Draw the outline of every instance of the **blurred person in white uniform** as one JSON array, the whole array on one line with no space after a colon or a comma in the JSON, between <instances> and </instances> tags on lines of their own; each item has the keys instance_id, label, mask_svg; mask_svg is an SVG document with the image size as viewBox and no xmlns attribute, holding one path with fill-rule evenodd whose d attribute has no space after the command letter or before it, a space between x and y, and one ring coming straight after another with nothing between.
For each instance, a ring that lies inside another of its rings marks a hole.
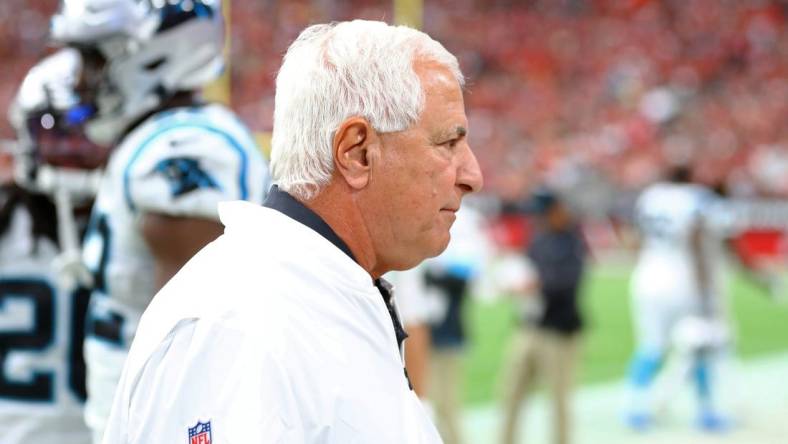
<instances>
[{"instance_id":1,"label":"blurred person in white uniform","mask_svg":"<svg viewBox=\"0 0 788 444\"><path fill-rule=\"evenodd\" d=\"M3 161L0 189L0 441L4 444L46 444L51 443L84 444L90 441L90 432L84 423L83 414L85 395L85 366L82 352L85 317L89 293L83 285L90 283L86 271L79 259L79 244L108 151L84 138L82 123L92 111L91 107L79 102L74 90L81 65L77 51L63 49L42 59L27 74L9 109L9 119L16 131L17 139L0 153Z\"/></svg>"},{"instance_id":2,"label":"blurred person in white uniform","mask_svg":"<svg viewBox=\"0 0 788 444\"><path fill-rule=\"evenodd\" d=\"M201 248L224 231L218 220L217 203L233 199L262 203L268 184L267 165L251 133L232 111L222 105L203 101L199 90L222 74L225 28L220 0L137 1L133 0L63 0L51 21L50 36L58 44L78 50L84 64L78 85L83 101L94 104L97 112L85 123L86 134L94 141L115 146L98 193L84 244L84 258L93 278L86 330L85 351L88 397L84 416L97 444L102 438L118 382L141 315L157 291Z\"/></svg>"},{"instance_id":3,"label":"blurred person in white uniform","mask_svg":"<svg viewBox=\"0 0 788 444\"><path fill-rule=\"evenodd\" d=\"M691 171L685 167L676 167L670 172L668 181L656 183L643 191L636 204L636 220L641 236L641 247L631 284L633 316L637 346L629 371L630 392L626 416L627 425L636 430L646 430L654 424L654 380L669 352L674 338L687 347L692 360L691 370L698 398L698 426L704 430L717 431L726 429L729 424L715 406L714 355L726 344L728 333L723 321L721 272L718 262L721 251L716 245L714 221L711 216L716 202L715 195L708 189L690 182Z\"/></svg>"}]
</instances>

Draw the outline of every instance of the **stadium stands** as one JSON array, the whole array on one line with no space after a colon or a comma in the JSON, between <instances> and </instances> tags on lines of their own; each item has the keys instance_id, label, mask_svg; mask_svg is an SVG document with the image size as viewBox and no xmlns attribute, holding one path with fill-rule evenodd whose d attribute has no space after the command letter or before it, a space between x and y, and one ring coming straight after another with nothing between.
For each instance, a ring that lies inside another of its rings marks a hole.
<instances>
[{"instance_id":1,"label":"stadium stands","mask_svg":"<svg viewBox=\"0 0 788 444\"><path fill-rule=\"evenodd\" d=\"M726 1L638 0L536 0L524 2L496 0L424 0L424 28L459 56L468 78L468 100L472 142L487 177L487 190L506 198L520 198L533 183L551 182L563 188L583 188L587 206L609 211L616 206L615 196L593 200L599 187L636 190L654 179L668 162L693 162L698 179L711 185L723 185L734 195L788 196L788 35L786 3L760 0ZM232 1L232 105L246 122L259 132L271 130L274 77L283 50L305 24L356 17L391 20L394 11L390 1L353 0L243 1ZM45 48L47 15L56 8L56 0L6 0L0 3L0 107L5 109L21 76ZM0 122L0 139L12 136L5 121Z\"/></svg>"}]
</instances>

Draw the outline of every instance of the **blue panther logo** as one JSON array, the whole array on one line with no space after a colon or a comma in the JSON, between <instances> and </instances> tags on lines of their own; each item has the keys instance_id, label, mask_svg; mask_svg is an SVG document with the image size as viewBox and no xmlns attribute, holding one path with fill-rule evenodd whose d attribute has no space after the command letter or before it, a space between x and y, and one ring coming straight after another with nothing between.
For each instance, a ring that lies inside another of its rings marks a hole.
<instances>
[{"instance_id":1,"label":"blue panther logo","mask_svg":"<svg viewBox=\"0 0 788 444\"><path fill-rule=\"evenodd\" d=\"M177 197L201 188L206 188L221 189L218 184L200 165L197 159L186 157L179 157L175 158L170 158L160 161L153 170L161 174L166 178L170 185L170 189L173 196Z\"/></svg>"}]
</instances>

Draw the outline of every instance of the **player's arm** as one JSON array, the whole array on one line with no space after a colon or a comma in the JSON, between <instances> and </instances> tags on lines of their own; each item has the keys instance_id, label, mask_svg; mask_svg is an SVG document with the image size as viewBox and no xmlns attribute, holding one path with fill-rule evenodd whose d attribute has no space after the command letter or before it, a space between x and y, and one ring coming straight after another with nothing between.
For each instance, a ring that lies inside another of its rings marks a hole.
<instances>
[{"instance_id":1,"label":"player's arm","mask_svg":"<svg viewBox=\"0 0 788 444\"><path fill-rule=\"evenodd\" d=\"M701 309L703 315L710 315L711 303L711 290L709 268L708 260L704 246L705 230L704 223L702 218L698 218L692 229L690 246L691 246L694 270L696 275L699 295L701 299Z\"/></svg>"},{"instance_id":2,"label":"player's arm","mask_svg":"<svg viewBox=\"0 0 788 444\"><path fill-rule=\"evenodd\" d=\"M219 202L230 200L258 200L260 192L254 184L263 183L262 169L251 156L253 148L243 149L244 143L218 131L174 125L171 129L161 132L157 138L137 151L141 153L127 166L124 192L130 208L139 214L138 224L143 238L155 262L155 283L159 289L198 251L221 234L223 229L218 220L216 209Z\"/></svg>"},{"instance_id":3,"label":"player's arm","mask_svg":"<svg viewBox=\"0 0 788 444\"><path fill-rule=\"evenodd\" d=\"M641 195L639 199L636 201L635 206L629 220L631 223L629 227L624 229L622 237L623 244L632 252L636 253L640 251L645 243L648 217L646 215L647 204L645 195Z\"/></svg>"},{"instance_id":4,"label":"player's arm","mask_svg":"<svg viewBox=\"0 0 788 444\"><path fill-rule=\"evenodd\" d=\"M142 218L142 234L154 258L155 264L155 281L157 290L161 288L182 266L204 246L222 234L223 228L219 222L209 219L189 217L180 217L157 213L145 213Z\"/></svg>"}]
</instances>

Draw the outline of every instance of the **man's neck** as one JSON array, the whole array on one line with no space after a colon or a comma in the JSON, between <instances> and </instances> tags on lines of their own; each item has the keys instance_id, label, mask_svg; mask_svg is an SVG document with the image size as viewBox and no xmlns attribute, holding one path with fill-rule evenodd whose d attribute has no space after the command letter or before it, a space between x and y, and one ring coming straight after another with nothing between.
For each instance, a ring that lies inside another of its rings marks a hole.
<instances>
[{"instance_id":1,"label":"man's neck","mask_svg":"<svg viewBox=\"0 0 788 444\"><path fill-rule=\"evenodd\" d=\"M369 273L373 280L378 279L385 271L378 270L379 266L371 236L362 216L359 212L350 195L337 189L338 185L331 183L321 190L319 195L313 199L302 203L320 216L348 246L359 265Z\"/></svg>"}]
</instances>

